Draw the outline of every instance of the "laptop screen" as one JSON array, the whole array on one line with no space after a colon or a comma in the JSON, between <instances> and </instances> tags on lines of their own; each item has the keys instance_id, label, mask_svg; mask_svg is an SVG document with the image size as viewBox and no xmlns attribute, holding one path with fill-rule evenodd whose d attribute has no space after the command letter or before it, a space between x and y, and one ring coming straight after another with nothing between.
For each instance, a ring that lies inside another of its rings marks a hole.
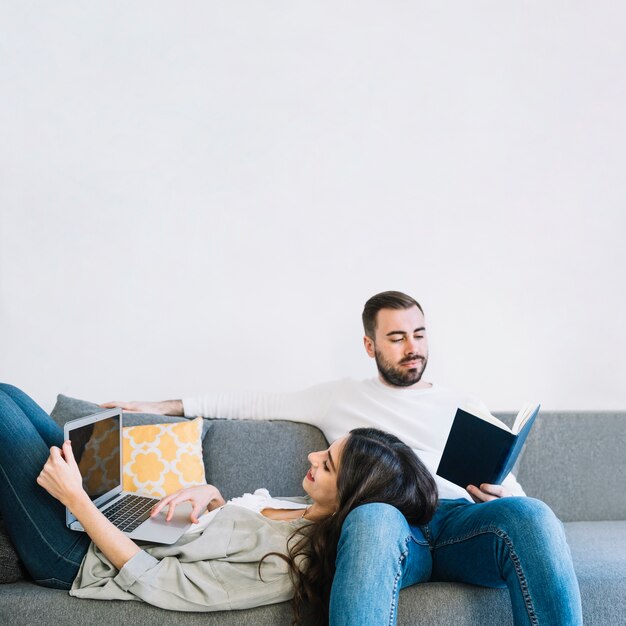
<instances>
[{"instance_id":1,"label":"laptop screen","mask_svg":"<svg viewBox=\"0 0 626 626\"><path fill-rule=\"evenodd\" d=\"M74 455L82 476L84 488L93 501L121 484L120 468L121 464L120 453L120 418L118 414L71 430L70 435Z\"/></svg>"}]
</instances>

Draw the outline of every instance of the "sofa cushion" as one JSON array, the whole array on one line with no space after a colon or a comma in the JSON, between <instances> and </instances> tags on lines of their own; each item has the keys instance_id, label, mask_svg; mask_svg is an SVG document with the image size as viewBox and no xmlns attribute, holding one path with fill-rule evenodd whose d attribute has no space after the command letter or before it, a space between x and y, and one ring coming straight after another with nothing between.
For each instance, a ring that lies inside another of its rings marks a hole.
<instances>
[{"instance_id":1,"label":"sofa cushion","mask_svg":"<svg viewBox=\"0 0 626 626\"><path fill-rule=\"evenodd\" d=\"M599 521L595 522L572 522L564 524L583 601L583 615L585 624L623 624L626 613L626 521Z\"/></svg>"},{"instance_id":2,"label":"sofa cushion","mask_svg":"<svg viewBox=\"0 0 626 626\"><path fill-rule=\"evenodd\" d=\"M44 613L48 623L66 623L71 616L86 626L122 621L140 624L165 623L170 625L243 626L249 624L274 626L291 624L291 614L289 602L249 610L212 613L181 613L159 609L139 602L105 602L73 598L65 592L36 586L31 583L18 582L3 587L0 605L0 623L13 623L18 615L22 624L40 624ZM581 590L584 623L589 626L601 626L623 623L623 617L626 613L626 566L624 536L626 532L626 522L577 522L564 524ZM502 626L512 624L512 613L507 589L490 589L458 583L426 583L403 589L400 594L398 626L428 626L453 624L457 626Z\"/></svg>"},{"instance_id":3,"label":"sofa cushion","mask_svg":"<svg viewBox=\"0 0 626 626\"><path fill-rule=\"evenodd\" d=\"M0 584L13 582L25 577L25 572L17 554L10 540L7 535L2 521L0 519Z\"/></svg>"}]
</instances>

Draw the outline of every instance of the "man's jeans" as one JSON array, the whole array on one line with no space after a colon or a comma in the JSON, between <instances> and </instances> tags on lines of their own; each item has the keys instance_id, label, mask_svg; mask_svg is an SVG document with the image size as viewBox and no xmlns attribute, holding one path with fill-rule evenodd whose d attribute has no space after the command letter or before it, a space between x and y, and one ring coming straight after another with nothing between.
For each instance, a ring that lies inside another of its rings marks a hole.
<instances>
[{"instance_id":1,"label":"man's jeans","mask_svg":"<svg viewBox=\"0 0 626 626\"><path fill-rule=\"evenodd\" d=\"M0 384L0 510L8 533L20 557L29 573L38 584L50 587L69 589L90 543L89 535L69 530L65 524L65 507L37 484L36 480L48 457L50 446L61 446L63 439L63 432L36 403L20 390L10 385Z\"/></svg>"},{"instance_id":2,"label":"man's jeans","mask_svg":"<svg viewBox=\"0 0 626 626\"><path fill-rule=\"evenodd\" d=\"M361 506L351 512L344 523L337 553L337 568L331 594L330 626L388 626L396 623L399 590L415 583L429 581L454 581L490 587L509 587L515 625L575 626L583 623L580 594L562 524L544 502L524 497L510 497L476 505L465 500L442 500L432 521L424 527L410 527L400 512L389 505L377 503Z\"/></svg>"}]
</instances>

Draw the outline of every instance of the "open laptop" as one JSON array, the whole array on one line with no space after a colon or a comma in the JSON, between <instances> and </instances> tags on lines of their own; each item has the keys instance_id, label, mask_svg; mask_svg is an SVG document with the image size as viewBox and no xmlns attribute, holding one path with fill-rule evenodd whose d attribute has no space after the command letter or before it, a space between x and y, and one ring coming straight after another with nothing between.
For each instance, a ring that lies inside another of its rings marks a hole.
<instances>
[{"instance_id":1,"label":"open laptop","mask_svg":"<svg viewBox=\"0 0 626 626\"><path fill-rule=\"evenodd\" d=\"M123 417L121 409L112 409L67 422L64 427L64 438L72 441L72 449L83 479L83 486L99 510L117 527L132 539L154 543L173 544L190 526L191 503L184 503L176 507L174 516L170 522L165 521L167 507L155 518L149 518L151 509L160 500L122 491L122 429ZM66 524L70 529L84 532L84 528L72 513L66 507Z\"/></svg>"}]
</instances>

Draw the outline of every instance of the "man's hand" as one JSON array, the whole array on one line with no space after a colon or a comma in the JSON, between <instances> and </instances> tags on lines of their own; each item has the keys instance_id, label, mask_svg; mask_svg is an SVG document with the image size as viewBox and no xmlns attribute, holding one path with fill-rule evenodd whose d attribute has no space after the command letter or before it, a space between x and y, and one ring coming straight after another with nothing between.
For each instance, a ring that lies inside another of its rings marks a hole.
<instances>
[{"instance_id":1,"label":"man's hand","mask_svg":"<svg viewBox=\"0 0 626 626\"><path fill-rule=\"evenodd\" d=\"M504 497L509 497L513 495L505 489L502 485L495 485L483 483L478 487L470 485L466 488L475 503L486 502Z\"/></svg>"},{"instance_id":2,"label":"man's hand","mask_svg":"<svg viewBox=\"0 0 626 626\"><path fill-rule=\"evenodd\" d=\"M147 413L163 415L178 416L183 416L184 412L182 400L169 400L157 402L135 401L111 401L103 403L100 406L104 408L121 408L123 411L131 413Z\"/></svg>"}]
</instances>

